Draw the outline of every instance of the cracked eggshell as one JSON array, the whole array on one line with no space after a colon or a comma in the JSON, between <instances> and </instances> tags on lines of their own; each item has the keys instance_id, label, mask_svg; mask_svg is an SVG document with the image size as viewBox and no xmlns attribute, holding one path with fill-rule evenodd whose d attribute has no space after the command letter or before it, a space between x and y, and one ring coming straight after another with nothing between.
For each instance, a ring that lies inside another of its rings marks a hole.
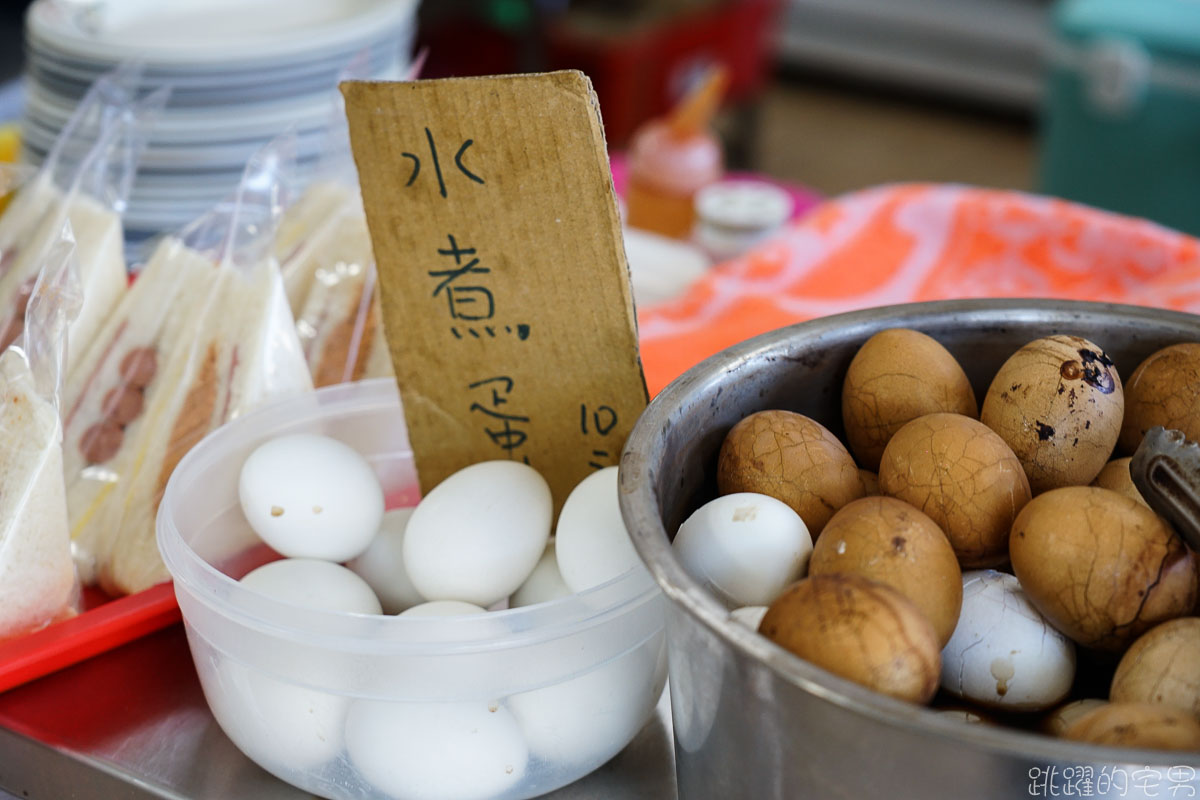
<instances>
[{"instance_id":1,"label":"cracked eggshell","mask_svg":"<svg viewBox=\"0 0 1200 800\"><path fill-rule=\"evenodd\" d=\"M941 686L946 692L992 707L1018 711L1029 711L1049 708L1062 701L1070 690L1074 678L1076 663L1074 643L1050 625L1029 601L1016 577L991 570L964 573L962 610L953 635L942 651Z\"/></svg>"},{"instance_id":2,"label":"cracked eggshell","mask_svg":"<svg viewBox=\"0 0 1200 800\"><path fill-rule=\"evenodd\" d=\"M485 800L505 794L522 780L529 761L528 747L515 717L502 704L479 701L435 703L359 700L352 705L346 719L345 738L348 757L363 779L384 795L409 800Z\"/></svg>"},{"instance_id":3,"label":"cracked eggshell","mask_svg":"<svg viewBox=\"0 0 1200 800\"><path fill-rule=\"evenodd\" d=\"M798 514L782 501L758 493L734 493L715 498L692 513L679 528L672 545L677 558L688 573L730 607L768 605L789 584L803 575L813 549L812 541L804 522Z\"/></svg>"},{"instance_id":4,"label":"cracked eggshell","mask_svg":"<svg viewBox=\"0 0 1200 800\"><path fill-rule=\"evenodd\" d=\"M1013 570L1031 601L1054 626L1083 646L1108 651L1120 651L1143 632L1163 621L1190 614L1197 598L1196 558L1167 524L1145 505L1105 488L1082 486L1057 489L1035 497L1014 520L1009 546Z\"/></svg>"},{"instance_id":5,"label":"cracked eggshell","mask_svg":"<svg viewBox=\"0 0 1200 800\"><path fill-rule=\"evenodd\" d=\"M1060 737L1076 721L1092 711L1107 704L1109 701L1097 698L1084 698L1066 703L1051 711L1044 719L1042 723L1042 729L1049 735Z\"/></svg>"},{"instance_id":6,"label":"cracked eggshell","mask_svg":"<svg viewBox=\"0 0 1200 800\"><path fill-rule=\"evenodd\" d=\"M1114 675L1109 698L1114 702L1145 702L1166 705L1186 711L1200 717L1200 617L1185 617L1163 623L1151 629L1135 641L1121 659Z\"/></svg>"},{"instance_id":7,"label":"cracked eggshell","mask_svg":"<svg viewBox=\"0 0 1200 800\"><path fill-rule=\"evenodd\" d=\"M814 540L837 509L865 494L862 478L849 452L828 429L808 417L785 410L768 410L754 413L736 423L726 436L718 458L717 483L720 494L752 492L768 495L784 502L800 515Z\"/></svg>"},{"instance_id":8,"label":"cracked eggshell","mask_svg":"<svg viewBox=\"0 0 1200 800\"><path fill-rule=\"evenodd\" d=\"M1144 505L1148 505L1132 480L1130 469L1131 457L1126 457L1111 461L1101 470L1091 485L1111 490L1135 500Z\"/></svg>"},{"instance_id":9,"label":"cracked eggshell","mask_svg":"<svg viewBox=\"0 0 1200 800\"><path fill-rule=\"evenodd\" d=\"M854 575L833 574L809 577L793 584L769 606L758 631L785 649L827 671L878 692L915 703L928 703L937 691L940 662L938 643L932 625L908 599L888 586Z\"/></svg>"},{"instance_id":10,"label":"cracked eggshell","mask_svg":"<svg viewBox=\"0 0 1200 800\"><path fill-rule=\"evenodd\" d=\"M978 408L974 392L962 368L950 353L932 337L914 330L898 328L879 331L861 346L848 367L841 395L843 421L850 449L859 463L867 469L877 470L884 449L891 436L907 422L930 413L946 412L978 417Z\"/></svg>"},{"instance_id":11,"label":"cracked eggshell","mask_svg":"<svg viewBox=\"0 0 1200 800\"><path fill-rule=\"evenodd\" d=\"M933 625L940 647L949 640L958 620L962 597L962 573L950 542L932 519L907 503L890 497L867 497L848 503L832 517L814 548L809 564L809 575L851 573L891 586L915 604Z\"/></svg>"},{"instance_id":12,"label":"cracked eggshell","mask_svg":"<svg viewBox=\"0 0 1200 800\"><path fill-rule=\"evenodd\" d=\"M912 420L897 432L885 449L880 468L880 486L884 494L905 501L930 517L946 534L962 567L998 566L1007 560L1008 535L1013 519L1030 498L1029 484L1020 463L1005 442L994 432L980 422L961 415L938 413Z\"/></svg>"},{"instance_id":13,"label":"cracked eggshell","mask_svg":"<svg viewBox=\"0 0 1200 800\"><path fill-rule=\"evenodd\" d=\"M1089 484L1109 460L1120 433L1124 411L1124 397L1121 380L1111 359L1099 346L1081 337L1057 335L1031 341L1011 356L997 372L984 399L980 420L1003 438L1023 465L1034 494L1065 486Z\"/></svg>"},{"instance_id":14,"label":"cracked eggshell","mask_svg":"<svg viewBox=\"0 0 1200 800\"><path fill-rule=\"evenodd\" d=\"M341 562L355 557L365 550L378 531L384 512L384 493L372 468L358 452L336 439L316 434L295 434L273 438L256 448L243 464L239 477L239 501L248 523L265 542L282 555L293 558L312 558Z\"/></svg>"},{"instance_id":15,"label":"cracked eggshell","mask_svg":"<svg viewBox=\"0 0 1200 800\"><path fill-rule=\"evenodd\" d=\"M1165 706L1140 703L1109 703L1084 715L1064 731L1062 738L1104 746L1179 751L1200 751L1200 723L1192 714Z\"/></svg>"},{"instance_id":16,"label":"cracked eggshell","mask_svg":"<svg viewBox=\"0 0 1200 800\"><path fill-rule=\"evenodd\" d=\"M1157 351L1140 364L1131 375L1125 390L1125 412L1119 438L1120 450L1130 454L1134 452L1149 429L1156 426L1181 430L1190 441L1200 441L1200 343L1180 343Z\"/></svg>"}]
</instances>

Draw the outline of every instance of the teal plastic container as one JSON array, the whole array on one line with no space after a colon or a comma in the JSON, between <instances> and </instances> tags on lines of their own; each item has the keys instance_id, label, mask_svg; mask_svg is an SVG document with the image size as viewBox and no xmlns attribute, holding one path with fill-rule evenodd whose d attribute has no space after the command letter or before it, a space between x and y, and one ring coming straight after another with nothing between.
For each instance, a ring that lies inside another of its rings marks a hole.
<instances>
[{"instance_id":1,"label":"teal plastic container","mask_svg":"<svg viewBox=\"0 0 1200 800\"><path fill-rule=\"evenodd\" d=\"M1053 11L1054 38L1042 128L1039 186L1041 192L1156 221L1193 234L1200 234L1200 0L1062 0Z\"/></svg>"}]
</instances>

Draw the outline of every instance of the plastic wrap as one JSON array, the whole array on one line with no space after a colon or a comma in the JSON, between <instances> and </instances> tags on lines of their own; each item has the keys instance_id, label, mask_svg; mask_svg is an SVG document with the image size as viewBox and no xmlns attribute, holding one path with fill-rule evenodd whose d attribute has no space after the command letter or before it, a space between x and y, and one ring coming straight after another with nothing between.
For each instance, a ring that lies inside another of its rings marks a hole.
<instances>
[{"instance_id":1,"label":"plastic wrap","mask_svg":"<svg viewBox=\"0 0 1200 800\"><path fill-rule=\"evenodd\" d=\"M26 633L74 613L79 586L71 556L63 467L62 430L59 413L59 393L67 352L67 331L82 302L70 229L66 225L45 256L25 309L26 323L16 342L0 355L0 515L0 639Z\"/></svg>"},{"instance_id":2,"label":"plastic wrap","mask_svg":"<svg viewBox=\"0 0 1200 800\"><path fill-rule=\"evenodd\" d=\"M67 390L65 457L73 552L82 577L112 593L133 593L168 578L154 540L154 517L169 475L182 456L210 430L268 400L311 389L312 385L271 247L285 197L292 142L285 138L266 147L247 166L237 194L176 235L163 238L121 304L71 375Z\"/></svg>"}]
</instances>

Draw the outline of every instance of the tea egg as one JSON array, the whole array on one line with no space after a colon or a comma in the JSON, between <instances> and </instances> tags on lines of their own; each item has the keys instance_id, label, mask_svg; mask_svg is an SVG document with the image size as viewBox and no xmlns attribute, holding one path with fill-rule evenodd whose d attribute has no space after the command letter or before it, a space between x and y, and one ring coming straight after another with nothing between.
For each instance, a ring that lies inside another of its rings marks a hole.
<instances>
[{"instance_id":1,"label":"tea egg","mask_svg":"<svg viewBox=\"0 0 1200 800\"><path fill-rule=\"evenodd\" d=\"M544 553L528 579L512 595L509 602L510 609L545 602L569 595L571 591L566 585L558 568L555 542L553 538L546 546Z\"/></svg>"},{"instance_id":2,"label":"tea egg","mask_svg":"<svg viewBox=\"0 0 1200 800\"><path fill-rule=\"evenodd\" d=\"M563 506L556 529L556 560L564 582L572 592L579 593L618 577L641 563L624 524L618 505L617 466L602 469L588 476L573 489Z\"/></svg>"},{"instance_id":3,"label":"tea egg","mask_svg":"<svg viewBox=\"0 0 1200 800\"><path fill-rule=\"evenodd\" d=\"M813 544L807 527L799 514L784 502L763 494L744 492L721 496L703 505L685 520L678 530L673 543L675 554L687 572L731 607L765 605L771 603L788 584L802 577L813 549Z\"/></svg>"},{"instance_id":4,"label":"tea egg","mask_svg":"<svg viewBox=\"0 0 1200 800\"><path fill-rule=\"evenodd\" d=\"M424 601L409 577L403 561L403 541L408 522L414 509L409 507L390 510L384 514L380 529L365 551L345 565L369 584L379 599L385 614L396 614Z\"/></svg>"},{"instance_id":5,"label":"tea egg","mask_svg":"<svg viewBox=\"0 0 1200 800\"><path fill-rule=\"evenodd\" d=\"M1029 600L1016 577L992 570L964 572L962 609L954 632L942 652L941 687L950 693L989 706L1024 711L1050 708L1061 702L1070 690L1075 675L1076 657L1073 642L1049 624Z\"/></svg>"},{"instance_id":6,"label":"tea egg","mask_svg":"<svg viewBox=\"0 0 1200 800\"><path fill-rule=\"evenodd\" d=\"M481 800L505 794L523 779L529 759L529 750L515 717L499 703L482 701L431 703L361 700L354 703L347 716L345 734L348 757L363 779L384 795L409 800Z\"/></svg>"},{"instance_id":7,"label":"tea egg","mask_svg":"<svg viewBox=\"0 0 1200 800\"><path fill-rule=\"evenodd\" d=\"M248 523L267 544L285 557L322 559L339 562L356 557L366 548L379 529L384 511L384 493L372 468L358 452L338 440L316 434L295 434L273 438L255 449L243 464L239 478L239 501Z\"/></svg>"},{"instance_id":8,"label":"tea egg","mask_svg":"<svg viewBox=\"0 0 1200 800\"><path fill-rule=\"evenodd\" d=\"M485 607L511 595L528 577L543 554L551 529L552 505L550 489L542 476L530 466L515 461L486 461L461 469L437 485L420 501L409 520L403 543L403 562L417 591L427 600L457 600Z\"/></svg>"}]
</instances>

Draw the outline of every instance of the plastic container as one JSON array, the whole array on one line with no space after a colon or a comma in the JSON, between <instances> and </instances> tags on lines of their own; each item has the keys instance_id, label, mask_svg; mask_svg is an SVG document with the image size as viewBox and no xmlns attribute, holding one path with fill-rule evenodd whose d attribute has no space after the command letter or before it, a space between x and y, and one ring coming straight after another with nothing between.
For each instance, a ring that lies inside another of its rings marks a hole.
<instances>
[{"instance_id":1,"label":"plastic container","mask_svg":"<svg viewBox=\"0 0 1200 800\"><path fill-rule=\"evenodd\" d=\"M742 179L718 181L703 188L695 195L696 222L692 240L715 261L725 261L745 253L780 231L794 212L794 201L787 191L767 181Z\"/></svg>"},{"instance_id":2,"label":"plastic container","mask_svg":"<svg viewBox=\"0 0 1200 800\"><path fill-rule=\"evenodd\" d=\"M384 379L331 387L261 409L212 433L185 457L171 477L158 515L158 542L174 584L195 666L208 704L222 729L247 756L288 783L329 798L525 798L543 794L585 775L620 751L644 725L662 692L665 679L664 598L642 566L590 591L538 605L458 618L402 618L302 610L245 589L233 579L274 556L244 522L237 500L238 473L245 458L262 441L287 433L318 432L338 438L361 452L376 470L392 507L415 504L418 490L395 382Z\"/></svg>"}]
</instances>

